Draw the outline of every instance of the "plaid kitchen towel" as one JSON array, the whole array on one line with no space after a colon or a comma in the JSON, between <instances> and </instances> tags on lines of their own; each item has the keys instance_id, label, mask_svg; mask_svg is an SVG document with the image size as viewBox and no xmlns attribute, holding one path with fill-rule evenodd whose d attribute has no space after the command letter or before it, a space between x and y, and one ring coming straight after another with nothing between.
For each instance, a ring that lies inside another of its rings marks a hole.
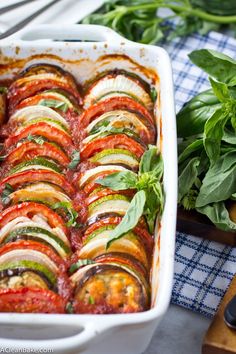
<instances>
[{"instance_id":1,"label":"plaid kitchen towel","mask_svg":"<svg viewBox=\"0 0 236 354\"><path fill-rule=\"evenodd\" d=\"M172 296L172 303L185 307L209 317L214 315L220 302L236 271L236 249L189 235L185 235L177 232L174 285ZM232 57L236 58L236 40L227 36L215 32L211 32L206 36L201 36L197 34L181 39L177 39L165 46L172 60L173 71L176 96L175 94L177 113L181 106L196 94L210 87L206 75L202 71L190 62L188 55L191 51L204 48L213 49L226 54Z\"/></svg>"}]
</instances>

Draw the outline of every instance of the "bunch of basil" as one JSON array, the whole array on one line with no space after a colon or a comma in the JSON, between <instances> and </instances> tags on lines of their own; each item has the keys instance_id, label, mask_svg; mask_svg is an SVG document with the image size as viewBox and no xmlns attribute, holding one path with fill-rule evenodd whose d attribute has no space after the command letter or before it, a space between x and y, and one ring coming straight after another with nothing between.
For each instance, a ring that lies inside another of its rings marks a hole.
<instances>
[{"instance_id":1,"label":"bunch of basil","mask_svg":"<svg viewBox=\"0 0 236 354\"><path fill-rule=\"evenodd\" d=\"M209 80L211 85L210 89L199 94L185 104L177 116L178 137L182 139L179 145L179 198L178 202L186 209L195 209L199 212L206 215L217 227L226 231L236 231L236 223L231 220L227 207L231 200L233 204L236 199L236 61L229 57L220 53L210 50L203 49L194 51L189 56L192 62L209 74Z\"/></svg>"}]
</instances>

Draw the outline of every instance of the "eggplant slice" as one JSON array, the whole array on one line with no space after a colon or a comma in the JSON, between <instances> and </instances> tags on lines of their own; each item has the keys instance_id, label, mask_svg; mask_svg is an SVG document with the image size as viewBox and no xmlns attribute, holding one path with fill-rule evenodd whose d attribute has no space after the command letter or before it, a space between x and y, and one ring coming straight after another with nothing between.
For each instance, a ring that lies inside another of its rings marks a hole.
<instances>
[{"instance_id":1,"label":"eggplant slice","mask_svg":"<svg viewBox=\"0 0 236 354\"><path fill-rule=\"evenodd\" d=\"M84 267L71 276L71 280L75 287L74 307L75 313L125 313L145 311L149 305L149 295L139 278L137 277L131 272L121 267L109 264L95 264Z\"/></svg>"}]
</instances>

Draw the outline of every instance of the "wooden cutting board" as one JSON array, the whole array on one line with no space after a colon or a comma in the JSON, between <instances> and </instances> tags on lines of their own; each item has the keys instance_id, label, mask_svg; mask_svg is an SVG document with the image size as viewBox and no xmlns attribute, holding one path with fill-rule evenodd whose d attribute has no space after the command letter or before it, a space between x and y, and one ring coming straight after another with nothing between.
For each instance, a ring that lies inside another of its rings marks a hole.
<instances>
[{"instance_id":1,"label":"wooden cutting board","mask_svg":"<svg viewBox=\"0 0 236 354\"><path fill-rule=\"evenodd\" d=\"M229 328L225 325L223 316L225 308L228 303L236 293L236 275L233 280L220 305L219 309L214 318L207 332L203 341L202 350L202 354L236 354L236 331Z\"/></svg>"},{"instance_id":2,"label":"wooden cutting board","mask_svg":"<svg viewBox=\"0 0 236 354\"><path fill-rule=\"evenodd\" d=\"M205 216L200 214L195 211L186 211L182 208L178 208L177 223L177 230L181 232L205 238L214 241L218 242L232 246L236 246L236 232L228 232L217 229Z\"/></svg>"}]
</instances>

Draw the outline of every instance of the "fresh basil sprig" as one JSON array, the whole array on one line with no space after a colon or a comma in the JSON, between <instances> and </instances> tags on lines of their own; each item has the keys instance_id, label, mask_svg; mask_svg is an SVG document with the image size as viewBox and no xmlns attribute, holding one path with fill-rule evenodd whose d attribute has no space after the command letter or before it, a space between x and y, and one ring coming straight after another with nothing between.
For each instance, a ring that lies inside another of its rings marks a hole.
<instances>
[{"instance_id":1,"label":"fresh basil sprig","mask_svg":"<svg viewBox=\"0 0 236 354\"><path fill-rule=\"evenodd\" d=\"M5 205L9 204L10 200L10 194L14 192L14 188L8 183L6 183L2 192L1 197L1 198L3 205Z\"/></svg>"},{"instance_id":2,"label":"fresh basil sprig","mask_svg":"<svg viewBox=\"0 0 236 354\"><path fill-rule=\"evenodd\" d=\"M69 227L78 227L79 225L77 222L78 213L76 211L73 207L71 203L69 202L56 202L52 207L52 209L63 209L65 212L68 218L68 220L66 224Z\"/></svg>"},{"instance_id":3,"label":"fresh basil sprig","mask_svg":"<svg viewBox=\"0 0 236 354\"><path fill-rule=\"evenodd\" d=\"M1 86L0 87L0 94L6 94L7 92L7 87Z\"/></svg>"},{"instance_id":4,"label":"fresh basil sprig","mask_svg":"<svg viewBox=\"0 0 236 354\"><path fill-rule=\"evenodd\" d=\"M75 149L72 153L72 159L70 163L68 164L68 168L73 170L74 169L76 168L80 161L80 152L76 150Z\"/></svg>"},{"instance_id":5,"label":"fresh basil sprig","mask_svg":"<svg viewBox=\"0 0 236 354\"><path fill-rule=\"evenodd\" d=\"M230 218L225 202L230 199L234 200L234 196L236 193L236 162L236 61L225 55L211 50L204 49L192 52L189 56L192 61L210 75L209 81L211 89L201 93L186 103L177 116L178 135L182 140L179 145L179 191L178 202L186 209L195 209L199 212L206 215L216 226L224 230L231 231L235 231L236 225Z\"/></svg>"},{"instance_id":6,"label":"fresh basil sprig","mask_svg":"<svg viewBox=\"0 0 236 354\"><path fill-rule=\"evenodd\" d=\"M67 103L66 102L50 99L43 99L39 101L39 105L40 105L44 106L61 110L63 112L67 112L68 108L69 108Z\"/></svg>"},{"instance_id":7,"label":"fresh basil sprig","mask_svg":"<svg viewBox=\"0 0 236 354\"><path fill-rule=\"evenodd\" d=\"M236 24L236 11L235 0L229 0L225 1L219 0L210 1L200 0L148 0L107 0L102 7L98 9L95 13L89 15L82 20L82 23L88 23L108 26L130 40L139 42L145 44L154 44L165 38L169 40L179 36L185 36L197 31L202 35L207 33L211 30L217 30L223 25ZM175 26L170 22L175 17ZM228 12L224 12L224 5ZM231 1L231 5L227 4Z\"/></svg>"},{"instance_id":8,"label":"fresh basil sprig","mask_svg":"<svg viewBox=\"0 0 236 354\"><path fill-rule=\"evenodd\" d=\"M29 134L26 139L26 140L37 143L37 144L42 145L43 145L45 141L46 141L44 137L35 135Z\"/></svg>"},{"instance_id":9,"label":"fresh basil sprig","mask_svg":"<svg viewBox=\"0 0 236 354\"><path fill-rule=\"evenodd\" d=\"M141 160L138 174L131 171L123 171L114 173L107 176L102 179L99 179L95 182L114 190L119 190L134 189L138 191L134 196L126 213L121 222L111 233L107 246L108 247L116 240L133 229L137 224L141 216L145 215L149 228L149 230L152 234L154 230L156 217L162 214L164 202L164 195L162 183L163 171L163 163L161 155L157 153L157 148L154 146L149 146L149 148L143 155Z\"/></svg>"}]
</instances>

